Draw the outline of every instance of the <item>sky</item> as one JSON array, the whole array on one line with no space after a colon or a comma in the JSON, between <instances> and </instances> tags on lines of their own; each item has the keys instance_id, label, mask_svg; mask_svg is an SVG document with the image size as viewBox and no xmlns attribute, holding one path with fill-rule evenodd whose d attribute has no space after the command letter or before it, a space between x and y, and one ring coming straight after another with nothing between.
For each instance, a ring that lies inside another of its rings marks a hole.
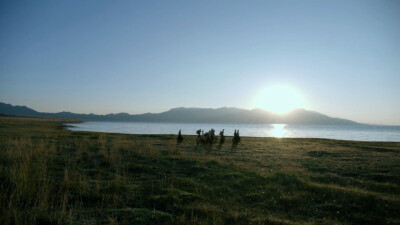
<instances>
[{"instance_id":1,"label":"sky","mask_svg":"<svg viewBox=\"0 0 400 225\"><path fill-rule=\"evenodd\" d=\"M208 108L231 107L250 109L261 107L267 109L271 96L276 96L288 108L299 107L333 116L364 123L400 125L400 1L381 0L341 1L298 1L292 0L266 1L87 1L0 1L0 102L27 106L41 112L54 112L65 111L100 114L126 112L131 114L166 111L175 107L203 107ZM292 105L294 100L286 99L295 96L298 103L301 98L301 104ZM287 87L271 93L278 87Z\"/></svg>"}]
</instances>

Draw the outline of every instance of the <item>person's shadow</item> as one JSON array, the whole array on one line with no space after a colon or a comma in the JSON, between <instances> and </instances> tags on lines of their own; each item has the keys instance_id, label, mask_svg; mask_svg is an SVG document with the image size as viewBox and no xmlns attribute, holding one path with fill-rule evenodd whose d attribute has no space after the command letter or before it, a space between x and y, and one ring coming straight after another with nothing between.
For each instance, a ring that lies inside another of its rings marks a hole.
<instances>
[{"instance_id":1,"label":"person's shadow","mask_svg":"<svg viewBox=\"0 0 400 225\"><path fill-rule=\"evenodd\" d=\"M232 143L231 150L236 150L239 143L240 142L233 141Z\"/></svg>"},{"instance_id":2,"label":"person's shadow","mask_svg":"<svg viewBox=\"0 0 400 225\"><path fill-rule=\"evenodd\" d=\"M218 151L222 149L222 144L224 143L220 143L217 145L217 149Z\"/></svg>"}]
</instances>

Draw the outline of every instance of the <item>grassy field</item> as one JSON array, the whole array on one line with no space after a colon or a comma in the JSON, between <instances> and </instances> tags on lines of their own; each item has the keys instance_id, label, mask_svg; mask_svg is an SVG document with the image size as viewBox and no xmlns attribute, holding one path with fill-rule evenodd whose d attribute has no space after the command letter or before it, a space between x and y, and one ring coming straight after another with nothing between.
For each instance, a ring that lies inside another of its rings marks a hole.
<instances>
[{"instance_id":1,"label":"grassy field","mask_svg":"<svg viewBox=\"0 0 400 225\"><path fill-rule=\"evenodd\" d=\"M0 224L400 224L400 143L357 142L314 139L243 138L240 144L233 147L228 136L223 146L217 144L196 146L195 136L184 136L184 142L178 145L175 136L165 135L131 135L64 131L60 120L0 117Z\"/></svg>"}]
</instances>

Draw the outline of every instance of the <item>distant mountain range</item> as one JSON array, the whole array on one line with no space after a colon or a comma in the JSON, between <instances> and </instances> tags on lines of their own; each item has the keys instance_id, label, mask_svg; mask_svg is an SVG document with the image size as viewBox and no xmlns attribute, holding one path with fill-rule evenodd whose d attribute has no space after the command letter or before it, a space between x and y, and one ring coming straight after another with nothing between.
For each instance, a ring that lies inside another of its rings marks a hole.
<instances>
[{"instance_id":1,"label":"distant mountain range","mask_svg":"<svg viewBox=\"0 0 400 225\"><path fill-rule=\"evenodd\" d=\"M126 113L100 115L92 114L80 114L68 112L48 113L38 112L25 106L14 106L10 104L0 103L0 114L36 117L59 118L65 118L95 121L121 121L144 122L171 122L194 123L239 123L262 124L274 124L278 123L289 124L304 124L327 125L332 125L357 124L356 122L344 119L330 117L317 112L309 111L302 109L297 109L281 115L272 113L266 110L258 109L249 110L236 108L227 108L227 107L215 109L209 108L174 108L168 111L160 113L150 113L133 115Z\"/></svg>"}]
</instances>

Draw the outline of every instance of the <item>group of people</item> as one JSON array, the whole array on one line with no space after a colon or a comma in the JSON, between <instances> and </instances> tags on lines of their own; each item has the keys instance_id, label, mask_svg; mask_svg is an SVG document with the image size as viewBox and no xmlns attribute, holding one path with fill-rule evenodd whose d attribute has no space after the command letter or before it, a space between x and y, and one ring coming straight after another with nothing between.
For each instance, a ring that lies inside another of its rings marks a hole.
<instances>
[{"instance_id":1,"label":"group of people","mask_svg":"<svg viewBox=\"0 0 400 225\"><path fill-rule=\"evenodd\" d=\"M206 144L212 144L218 142L218 136L215 135L215 131L216 130L212 129L207 132L203 132L205 131L200 129L196 131L197 137L196 141L197 145L201 143ZM236 144L240 142L239 130L237 130L235 129L233 138L232 140L233 144ZM225 142L224 129L223 130L219 132L219 143L222 144ZM181 130L179 130L177 141L179 143L183 142L183 137L181 133Z\"/></svg>"},{"instance_id":2,"label":"group of people","mask_svg":"<svg viewBox=\"0 0 400 225\"><path fill-rule=\"evenodd\" d=\"M206 143L211 144L217 141L219 137L215 136L215 131L216 130L212 129L205 133L204 132L204 131L200 129L196 131L197 137L196 142L198 143L196 144L202 143Z\"/></svg>"},{"instance_id":3,"label":"group of people","mask_svg":"<svg viewBox=\"0 0 400 225\"><path fill-rule=\"evenodd\" d=\"M237 144L241 141L240 140L239 130L236 130L235 128L234 135L234 136L232 140L233 144Z\"/></svg>"}]
</instances>

